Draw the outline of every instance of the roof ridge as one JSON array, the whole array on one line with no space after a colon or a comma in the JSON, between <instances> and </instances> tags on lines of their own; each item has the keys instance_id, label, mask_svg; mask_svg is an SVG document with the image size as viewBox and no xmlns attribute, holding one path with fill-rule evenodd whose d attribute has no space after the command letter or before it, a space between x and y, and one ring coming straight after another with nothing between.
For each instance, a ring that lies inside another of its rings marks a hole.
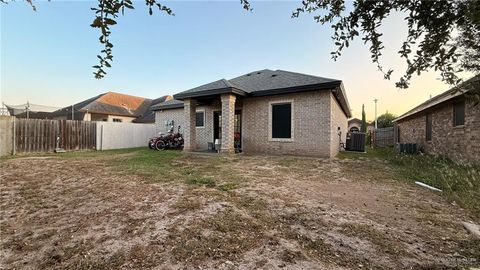
<instances>
[{"instance_id":1,"label":"roof ridge","mask_svg":"<svg viewBox=\"0 0 480 270\"><path fill-rule=\"evenodd\" d=\"M323 77L315 75L303 73L289 71L287 70L278 69L274 71L279 72L281 72L293 74L297 75L310 76L323 79L326 79L334 81L340 81L342 80L327 77Z\"/></svg>"},{"instance_id":2,"label":"roof ridge","mask_svg":"<svg viewBox=\"0 0 480 270\"><path fill-rule=\"evenodd\" d=\"M145 99L149 99L144 97L138 96L127 94L121 93L112 91L108 91L108 92L102 94L102 95L109 94L113 94L126 96L138 98L141 98L145 100Z\"/></svg>"},{"instance_id":3,"label":"roof ridge","mask_svg":"<svg viewBox=\"0 0 480 270\"><path fill-rule=\"evenodd\" d=\"M227 87L232 87L229 81L223 78L219 81L222 81L225 85Z\"/></svg>"},{"instance_id":4,"label":"roof ridge","mask_svg":"<svg viewBox=\"0 0 480 270\"><path fill-rule=\"evenodd\" d=\"M245 76L258 73L259 72L271 71L274 72L274 70L267 69L263 69L261 70L257 70L253 71L237 76L233 78L229 79L229 81L232 80Z\"/></svg>"},{"instance_id":5,"label":"roof ridge","mask_svg":"<svg viewBox=\"0 0 480 270\"><path fill-rule=\"evenodd\" d=\"M247 91L243 89L243 88L236 84L228 80L225 80L228 84L229 87L237 88L238 89L246 92Z\"/></svg>"}]
</instances>

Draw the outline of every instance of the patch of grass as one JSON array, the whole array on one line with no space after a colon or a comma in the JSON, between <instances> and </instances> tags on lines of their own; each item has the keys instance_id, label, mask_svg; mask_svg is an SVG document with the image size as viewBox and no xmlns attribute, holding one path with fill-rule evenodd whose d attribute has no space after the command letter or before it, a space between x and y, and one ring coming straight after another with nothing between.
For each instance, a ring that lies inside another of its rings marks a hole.
<instances>
[{"instance_id":1,"label":"patch of grass","mask_svg":"<svg viewBox=\"0 0 480 270\"><path fill-rule=\"evenodd\" d=\"M420 181L435 187L441 189L450 201L455 201L461 206L472 210L477 217L480 217L480 167L469 166L456 163L448 159L424 155L407 156L405 155L397 155L399 156L389 161L394 167L397 174L401 178L413 181Z\"/></svg>"},{"instance_id":2,"label":"patch of grass","mask_svg":"<svg viewBox=\"0 0 480 270\"><path fill-rule=\"evenodd\" d=\"M245 196L232 196L230 197L230 201L234 203L237 207L242 208L246 210L252 215L258 214L263 215L266 210L267 212L267 203L263 200L259 198L243 195Z\"/></svg>"},{"instance_id":3,"label":"patch of grass","mask_svg":"<svg viewBox=\"0 0 480 270\"><path fill-rule=\"evenodd\" d=\"M216 184L215 180L209 177L199 177L195 178L190 178L187 180L187 184L194 185L204 186L209 187L215 187L216 185Z\"/></svg>"},{"instance_id":4,"label":"patch of grass","mask_svg":"<svg viewBox=\"0 0 480 270\"><path fill-rule=\"evenodd\" d=\"M383 158L389 157L395 154L393 148L374 148L366 147L366 153L356 152L340 152L337 156L338 158L343 159L361 159L376 158L380 158L385 159Z\"/></svg>"},{"instance_id":5,"label":"patch of grass","mask_svg":"<svg viewBox=\"0 0 480 270\"><path fill-rule=\"evenodd\" d=\"M140 149L131 149L129 151L124 152L120 150L106 151L103 152L110 152L109 156L113 156L108 161L109 164L119 169L118 173L124 173L141 176L149 182L168 182L183 178L177 169L171 164L174 160L183 158L184 156L183 152L174 150L164 151L156 151L145 148Z\"/></svg>"},{"instance_id":6,"label":"patch of grass","mask_svg":"<svg viewBox=\"0 0 480 270\"><path fill-rule=\"evenodd\" d=\"M281 252L280 257L281 260L288 263L294 263L297 261L306 259L305 258L305 256L299 251L294 251L286 249Z\"/></svg>"},{"instance_id":7,"label":"patch of grass","mask_svg":"<svg viewBox=\"0 0 480 270\"><path fill-rule=\"evenodd\" d=\"M177 210L172 214L179 215L177 214L182 214L188 212L192 212L201 209L202 205L201 203L196 196L199 196L197 195L191 196L193 197L184 196L177 201L177 202L172 205L172 209L173 208Z\"/></svg>"},{"instance_id":8,"label":"patch of grass","mask_svg":"<svg viewBox=\"0 0 480 270\"><path fill-rule=\"evenodd\" d=\"M261 239L265 238L263 234L262 228L251 219L240 214L232 210L226 210L204 220L197 220L182 230L176 227L169 229L169 234L167 238L167 248L171 248L172 255L176 261L197 265L202 262L209 260L234 260L241 256L246 252L262 244Z\"/></svg>"},{"instance_id":9,"label":"patch of grass","mask_svg":"<svg viewBox=\"0 0 480 270\"><path fill-rule=\"evenodd\" d=\"M466 260L463 262L470 266L474 266L480 264L480 239L476 239L470 238L471 239L462 240L459 245L460 254L463 255Z\"/></svg>"},{"instance_id":10,"label":"patch of grass","mask_svg":"<svg viewBox=\"0 0 480 270\"><path fill-rule=\"evenodd\" d=\"M376 229L371 226L364 224L351 223L347 223L342 225L341 232L348 236L352 236L369 241L376 246L378 251L387 253L394 256L405 255L405 248L399 243L388 238L386 234Z\"/></svg>"},{"instance_id":11,"label":"patch of grass","mask_svg":"<svg viewBox=\"0 0 480 270\"><path fill-rule=\"evenodd\" d=\"M368 148L366 154L349 153L341 152L338 157L342 159L366 160L366 166L370 166L374 169L383 167L387 165L395 179L409 182L420 181L443 190L442 194L450 201L454 201L464 208L470 209L475 217L480 217L480 166L460 164L446 158L423 154L413 155L397 154L390 148Z\"/></svg>"},{"instance_id":12,"label":"patch of grass","mask_svg":"<svg viewBox=\"0 0 480 270\"><path fill-rule=\"evenodd\" d=\"M228 183L225 183L218 186L218 189L222 191L228 191L238 188L238 184L234 183L230 183L232 182Z\"/></svg>"}]
</instances>

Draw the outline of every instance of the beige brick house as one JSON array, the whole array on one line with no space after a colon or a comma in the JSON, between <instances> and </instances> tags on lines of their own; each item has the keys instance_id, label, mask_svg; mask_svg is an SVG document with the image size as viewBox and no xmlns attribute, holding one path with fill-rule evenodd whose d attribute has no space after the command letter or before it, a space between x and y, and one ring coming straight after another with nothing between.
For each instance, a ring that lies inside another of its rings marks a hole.
<instances>
[{"instance_id":1,"label":"beige brick house","mask_svg":"<svg viewBox=\"0 0 480 270\"><path fill-rule=\"evenodd\" d=\"M475 101L467 97L474 92L480 93L480 75L477 75L464 83L441 94L430 99L402 115L395 120L396 124L397 142L404 143L416 143L420 145L424 152L437 155L446 156L457 161L480 164L480 104L475 105Z\"/></svg>"},{"instance_id":2,"label":"beige brick house","mask_svg":"<svg viewBox=\"0 0 480 270\"><path fill-rule=\"evenodd\" d=\"M174 99L154 106L156 123L159 131L164 132L179 126L185 138L184 151L206 150L209 143L214 143L217 138L221 143L220 152L233 153L236 149L248 153L292 154L331 157L335 156L340 148L340 142L344 142L347 129L347 120L351 115L342 81L280 70L259 70L228 80L223 79L194 88L174 95Z\"/></svg>"}]
</instances>

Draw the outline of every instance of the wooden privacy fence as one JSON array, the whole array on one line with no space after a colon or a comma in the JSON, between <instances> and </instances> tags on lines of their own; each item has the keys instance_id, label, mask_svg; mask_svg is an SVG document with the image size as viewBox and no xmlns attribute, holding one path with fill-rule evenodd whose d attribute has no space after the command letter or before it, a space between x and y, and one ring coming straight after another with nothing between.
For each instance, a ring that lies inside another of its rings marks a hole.
<instances>
[{"instance_id":1,"label":"wooden privacy fence","mask_svg":"<svg viewBox=\"0 0 480 270\"><path fill-rule=\"evenodd\" d=\"M69 150L94 149L96 145L96 127L95 122L68 120L53 120L31 119L16 119L14 122L14 152L20 153L25 152L46 152L53 151L57 147ZM57 144L58 137L58 146Z\"/></svg>"},{"instance_id":2,"label":"wooden privacy fence","mask_svg":"<svg viewBox=\"0 0 480 270\"><path fill-rule=\"evenodd\" d=\"M373 137L374 146L377 147L389 147L394 146L395 139L394 128L395 127L387 127L389 128L385 128L375 129L375 130L373 134L374 138Z\"/></svg>"}]
</instances>

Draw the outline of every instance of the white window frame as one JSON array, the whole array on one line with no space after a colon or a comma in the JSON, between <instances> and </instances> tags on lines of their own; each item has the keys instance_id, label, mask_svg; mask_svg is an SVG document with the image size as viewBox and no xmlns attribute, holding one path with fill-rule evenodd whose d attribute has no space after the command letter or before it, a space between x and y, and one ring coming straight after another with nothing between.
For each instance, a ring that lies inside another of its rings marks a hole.
<instances>
[{"instance_id":1,"label":"white window frame","mask_svg":"<svg viewBox=\"0 0 480 270\"><path fill-rule=\"evenodd\" d=\"M282 100L270 101L268 107L269 105L268 122L268 141L281 142L294 142L294 135L295 125L294 120L295 118L294 101L293 99L289 99L287 100ZM291 104L291 137L289 138L273 138L272 135L272 126L273 122L272 119L273 115L272 111L273 105L280 105L283 104Z\"/></svg>"},{"instance_id":2,"label":"white window frame","mask_svg":"<svg viewBox=\"0 0 480 270\"><path fill-rule=\"evenodd\" d=\"M198 109L197 111L196 109L195 116L196 117L196 113L203 113L203 125L201 126L196 126L196 128L205 128L206 118L206 116L205 109ZM196 119L195 120L195 126L196 124Z\"/></svg>"}]
</instances>

